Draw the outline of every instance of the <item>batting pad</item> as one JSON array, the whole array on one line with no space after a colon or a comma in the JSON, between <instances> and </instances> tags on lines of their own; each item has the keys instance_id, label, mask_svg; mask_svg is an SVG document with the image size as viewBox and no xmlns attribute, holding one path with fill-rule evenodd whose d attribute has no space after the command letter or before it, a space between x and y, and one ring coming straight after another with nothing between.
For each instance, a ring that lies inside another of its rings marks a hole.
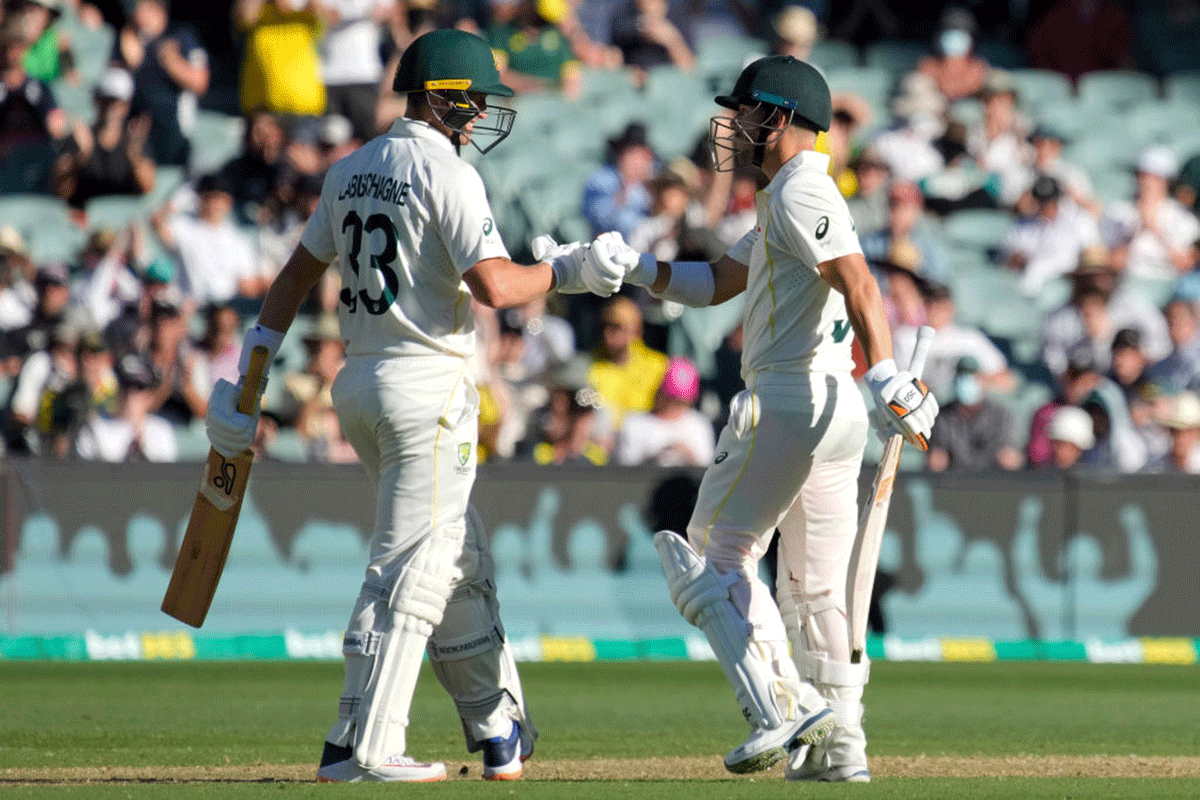
<instances>
[{"instance_id":1,"label":"batting pad","mask_svg":"<svg viewBox=\"0 0 1200 800\"><path fill-rule=\"evenodd\" d=\"M670 531L661 531L654 536L654 544L660 555L672 599L686 620L704 633L733 688L738 701L748 721L757 728L772 729L797 718L799 713L825 705L812 686L802 686L783 642L760 642L752 640L750 625L730 600L728 587L738 579L736 574L721 576L681 537ZM808 702L800 702L802 694Z\"/></svg>"}]
</instances>

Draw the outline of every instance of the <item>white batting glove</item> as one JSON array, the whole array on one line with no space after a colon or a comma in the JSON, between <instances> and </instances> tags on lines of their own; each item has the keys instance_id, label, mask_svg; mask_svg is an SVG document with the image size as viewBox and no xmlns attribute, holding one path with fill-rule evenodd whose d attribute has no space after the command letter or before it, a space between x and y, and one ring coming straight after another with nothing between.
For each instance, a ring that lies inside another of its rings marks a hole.
<instances>
[{"instance_id":1,"label":"white batting glove","mask_svg":"<svg viewBox=\"0 0 1200 800\"><path fill-rule=\"evenodd\" d=\"M904 436L905 440L924 451L928 451L931 429L939 409L939 404L926 385L910 372L898 370L893 359L887 359L872 366L864 377L872 393L877 408L872 420L878 428L882 423L891 431Z\"/></svg>"},{"instance_id":2,"label":"white batting glove","mask_svg":"<svg viewBox=\"0 0 1200 800\"><path fill-rule=\"evenodd\" d=\"M600 234L593 243L593 249L598 244L602 244L604 251L613 262L623 268L625 272L623 282L636 285L648 287L654 283L658 276L658 263L654 256L648 253L640 253L625 242L619 232L614 231Z\"/></svg>"},{"instance_id":3,"label":"white batting glove","mask_svg":"<svg viewBox=\"0 0 1200 800\"><path fill-rule=\"evenodd\" d=\"M254 439L260 412L260 398L266 387L266 376L260 381L259 396L255 401L253 412L249 415L240 413L236 408L245 379L243 375L236 386L225 379L218 380L209 397L205 423L210 444L224 457L233 458L249 448Z\"/></svg>"},{"instance_id":4,"label":"white batting glove","mask_svg":"<svg viewBox=\"0 0 1200 800\"><path fill-rule=\"evenodd\" d=\"M557 243L551 235L544 234L536 237L530 243L532 255L537 261L550 263L555 277L555 291L564 294L584 293L589 291L581 276L584 264L584 257L589 245L583 242Z\"/></svg>"}]
</instances>

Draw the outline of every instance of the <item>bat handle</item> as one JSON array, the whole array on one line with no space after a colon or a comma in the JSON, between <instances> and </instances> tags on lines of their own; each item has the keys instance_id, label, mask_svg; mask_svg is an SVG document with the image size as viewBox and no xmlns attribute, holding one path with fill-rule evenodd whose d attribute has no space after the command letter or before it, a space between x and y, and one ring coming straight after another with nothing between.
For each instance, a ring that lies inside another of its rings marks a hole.
<instances>
[{"instance_id":1,"label":"bat handle","mask_svg":"<svg viewBox=\"0 0 1200 800\"><path fill-rule=\"evenodd\" d=\"M260 384L266 366L266 362L269 352L266 346L258 345L252 349L248 369L244 379L242 390L236 406L237 412L248 415L253 412Z\"/></svg>"},{"instance_id":2,"label":"bat handle","mask_svg":"<svg viewBox=\"0 0 1200 800\"><path fill-rule=\"evenodd\" d=\"M926 360L930 350L936 332L931 326L922 325L917 332L913 355L908 370L919 379L924 369Z\"/></svg>"}]
</instances>

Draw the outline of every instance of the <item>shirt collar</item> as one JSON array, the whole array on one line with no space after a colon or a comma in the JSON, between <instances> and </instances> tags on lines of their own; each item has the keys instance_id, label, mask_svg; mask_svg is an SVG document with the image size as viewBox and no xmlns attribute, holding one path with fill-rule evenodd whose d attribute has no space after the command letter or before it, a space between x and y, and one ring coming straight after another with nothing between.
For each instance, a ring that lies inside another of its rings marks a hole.
<instances>
[{"instance_id":1,"label":"shirt collar","mask_svg":"<svg viewBox=\"0 0 1200 800\"><path fill-rule=\"evenodd\" d=\"M783 181L793 173L801 169L814 169L824 174L828 173L830 162L830 156L813 150L805 150L784 163L770 183L775 184Z\"/></svg>"},{"instance_id":2,"label":"shirt collar","mask_svg":"<svg viewBox=\"0 0 1200 800\"><path fill-rule=\"evenodd\" d=\"M447 136L426 122L405 117L398 117L393 123L389 130L387 135L403 138L413 138L429 141L454 153L454 147Z\"/></svg>"}]
</instances>

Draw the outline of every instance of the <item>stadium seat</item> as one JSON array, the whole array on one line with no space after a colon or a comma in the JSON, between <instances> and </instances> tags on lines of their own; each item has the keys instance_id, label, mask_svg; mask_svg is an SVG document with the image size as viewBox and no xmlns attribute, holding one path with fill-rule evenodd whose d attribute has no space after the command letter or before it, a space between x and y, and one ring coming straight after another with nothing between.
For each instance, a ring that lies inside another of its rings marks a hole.
<instances>
[{"instance_id":1,"label":"stadium seat","mask_svg":"<svg viewBox=\"0 0 1200 800\"><path fill-rule=\"evenodd\" d=\"M898 76L885 68L869 67L830 69L826 74L828 83L832 92L850 92L858 95L868 102L876 113L878 119L888 118L887 109L889 100L893 92Z\"/></svg>"},{"instance_id":2,"label":"stadium seat","mask_svg":"<svg viewBox=\"0 0 1200 800\"><path fill-rule=\"evenodd\" d=\"M1200 128L1200 109L1195 102L1166 102L1151 100L1133 106L1123 118L1123 127L1133 141L1142 146L1169 142L1176 131L1194 131Z\"/></svg>"},{"instance_id":3,"label":"stadium seat","mask_svg":"<svg viewBox=\"0 0 1200 800\"><path fill-rule=\"evenodd\" d=\"M864 50L864 65L869 68L881 68L896 76L901 76L913 70L923 57L930 54L930 50L925 44L906 40L882 40L868 44Z\"/></svg>"},{"instance_id":4,"label":"stadium seat","mask_svg":"<svg viewBox=\"0 0 1200 800\"><path fill-rule=\"evenodd\" d=\"M1136 179L1132 170L1127 167L1114 166L1108 169L1092 171L1091 175L1094 192L1097 198L1107 206L1113 202L1130 200L1133 196L1136 188Z\"/></svg>"},{"instance_id":5,"label":"stadium seat","mask_svg":"<svg viewBox=\"0 0 1200 800\"><path fill-rule=\"evenodd\" d=\"M1008 43L997 40L985 40L979 42L976 48L976 53L983 58L993 67L1006 70L1013 70L1026 67L1028 63L1024 51Z\"/></svg>"},{"instance_id":6,"label":"stadium seat","mask_svg":"<svg viewBox=\"0 0 1200 800\"><path fill-rule=\"evenodd\" d=\"M304 438L295 428L283 427L278 432L269 449L271 455L283 461L292 462L308 462L309 458L308 444Z\"/></svg>"},{"instance_id":7,"label":"stadium seat","mask_svg":"<svg viewBox=\"0 0 1200 800\"><path fill-rule=\"evenodd\" d=\"M984 109L981 101L974 98L965 98L953 102L950 106L948 112L950 119L969 127L983 119Z\"/></svg>"},{"instance_id":8,"label":"stadium seat","mask_svg":"<svg viewBox=\"0 0 1200 800\"><path fill-rule=\"evenodd\" d=\"M583 68L580 77L582 92L582 99L587 100L603 100L613 95L633 92L634 88L629 71L622 69L609 70L603 69Z\"/></svg>"},{"instance_id":9,"label":"stadium seat","mask_svg":"<svg viewBox=\"0 0 1200 800\"><path fill-rule=\"evenodd\" d=\"M1011 74L1017 86L1019 102L1023 108L1034 110L1051 104L1069 100L1074 93L1069 77L1056 71L1039 69L1014 69Z\"/></svg>"},{"instance_id":10,"label":"stadium seat","mask_svg":"<svg viewBox=\"0 0 1200 800\"><path fill-rule=\"evenodd\" d=\"M1083 168L1091 175L1131 166L1142 149L1142 145L1120 129L1114 128L1096 129L1094 134L1076 140L1065 147L1063 157L1067 161Z\"/></svg>"},{"instance_id":11,"label":"stadium seat","mask_svg":"<svg viewBox=\"0 0 1200 800\"><path fill-rule=\"evenodd\" d=\"M1189 71L1169 75L1164 78L1164 97L1168 103L1200 104L1200 71Z\"/></svg>"},{"instance_id":12,"label":"stadium seat","mask_svg":"<svg viewBox=\"0 0 1200 800\"><path fill-rule=\"evenodd\" d=\"M104 195L90 199L85 206L86 226L89 231L101 229L119 230L134 222L146 218L148 214L142 197L125 195Z\"/></svg>"},{"instance_id":13,"label":"stadium seat","mask_svg":"<svg viewBox=\"0 0 1200 800\"><path fill-rule=\"evenodd\" d=\"M1107 109L1094 106L1086 106L1074 99L1065 98L1055 101L1050 101L1033 110L1032 116L1035 122L1049 126L1065 137L1068 143L1092 131L1105 129L1111 126L1113 117Z\"/></svg>"},{"instance_id":14,"label":"stadium seat","mask_svg":"<svg viewBox=\"0 0 1200 800\"><path fill-rule=\"evenodd\" d=\"M696 56L698 69L704 73L731 68L740 69L747 62L767 53L766 43L758 38L725 34L715 35L702 38L696 45Z\"/></svg>"},{"instance_id":15,"label":"stadium seat","mask_svg":"<svg viewBox=\"0 0 1200 800\"><path fill-rule=\"evenodd\" d=\"M61 79L54 82L51 87L51 93L58 104L70 119L78 121L90 128L95 121L96 111L92 95L92 90L88 85L76 84Z\"/></svg>"},{"instance_id":16,"label":"stadium seat","mask_svg":"<svg viewBox=\"0 0 1200 800\"><path fill-rule=\"evenodd\" d=\"M947 239L954 245L961 247L971 247L983 249L999 247L1014 219L1008 211L978 209L959 211L947 217L944 223L944 231Z\"/></svg>"},{"instance_id":17,"label":"stadium seat","mask_svg":"<svg viewBox=\"0 0 1200 800\"><path fill-rule=\"evenodd\" d=\"M825 71L844 68L857 68L860 64L860 58L856 46L847 41L832 39L825 39L815 43L809 59L814 64Z\"/></svg>"},{"instance_id":18,"label":"stadium seat","mask_svg":"<svg viewBox=\"0 0 1200 800\"><path fill-rule=\"evenodd\" d=\"M667 66L651 68L647 73L643 96L657 118L667 118L676 113L697 106L709 107L712 103L712 91L703 78L695 73Z\"/></svg>"},{"instance_id":19,"label":"stadium seat","mask_svg":"<svg viewBox=\"0 0 1200 800\"><path fill-rule=\"evenodd\" d=\"M84 232L71 220L68 208L63 201L50 195L32 194L0 195L0 221L19 230L28 246L32 259L36 262L53 261L72 262L84 243Z\"/></svg>"},{"instance_id":20,"label":"stadium seat","mask_svg":"<svg viewBox=\"0 0 1200 800\"><path fill-rule=\"evenodd\" d=\"M80 23L72 23L64 30L71 38L71 50L81 82L86 87L94 86L107 66L111 58L116 37L111 27L104 25L98 30L93 30Z\"/></svg>"},{"instance_id":21,"label":"stadium seat","mask_svg":"<svg viewBox=\"0 0 1200 800\"><path fill-rule=\"evenodd\" d=\"M1156 99L1160 93L1157 79L1146 73L1129 70L1102 70L1085 73L1079 77L1077 84L1079 101L1085 105L1112 108L1125 108L1139 102Z\"/></svg>"},{"instance_id":22,"label":"stadium seat","mask_svg":"<svg viewBox=\"0 0 1200 800\"><path fill-rule=\"evenodd\" d=\"M245 121L242 117L232 116L201 109L196 112L195 124L189 136L192 146L190 161L190 172L195 175L202 175L216 170L242 151Z\"/></svg>"},{"instance_id":23,"label":"stadium seat","mask_svg":"<svg viewBox=\"0 0 1200 800\"><path fill-rule=\"evenodd\" d=\"M206 432L204 420L194 420L190 425L173 425L177 449L177 462L202 462L206 460L210 449L210 443Z\"/></svg>"}]
</instances>

